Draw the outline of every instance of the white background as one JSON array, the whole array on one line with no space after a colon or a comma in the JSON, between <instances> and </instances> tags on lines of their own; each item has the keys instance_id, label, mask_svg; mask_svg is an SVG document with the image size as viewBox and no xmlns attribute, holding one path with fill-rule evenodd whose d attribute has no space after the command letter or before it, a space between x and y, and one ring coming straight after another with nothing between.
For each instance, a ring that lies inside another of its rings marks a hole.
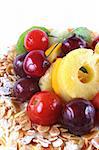
<instances>
[{"instance_id":1,"label":"white background","mask_svg":"<svg viewBox=\"0 0 99 150\"><path fill-rule=\"evenodd\" d=\"M53 27L62 30L68 27L86 26L94 30L99 31L99 0L0 0L0 51L4 51L6 50L2 48L14 44L17 40L21 32L22 32L33 25L42 25L47 26L53 28Z\"/></svg>"}]
</instances>

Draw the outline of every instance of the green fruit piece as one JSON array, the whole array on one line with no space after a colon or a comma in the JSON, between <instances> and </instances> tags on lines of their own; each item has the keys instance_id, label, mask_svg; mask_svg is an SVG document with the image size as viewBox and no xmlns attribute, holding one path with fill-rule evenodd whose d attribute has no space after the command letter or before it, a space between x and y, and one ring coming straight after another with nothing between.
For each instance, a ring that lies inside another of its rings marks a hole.
<instances>
[{"instance_id":1,"label":"green fruit piece","mask_svg":"<svg viewBox=\"0 0 99 150\"><path fill-rule=\"evenodd\" d=\"M32 31L34 29L40 29L47 33L48 36L50 33L50 31L44 27L36 26L34 26L30 28L21 34L17 42L16 47L17 54L22 54L26 52L26 50L24 46L24 39L28 32Z\"/></svg>"},{"instance_id":2,"label":"green fruit piece","mask_svg":"<svg viewBox=\"0 0 99 150\"><path fill-rule=\"evenodd\" d=\"M49 38L49 44L51 45L55 43L61 42L69 36L69 35L68 31L65 30L60 32L61 31L56 30L52 30L50 33Z\"/></svg>"},{"instance_id":3,"label":"green fruit piece","mask_svg":"<svg viewBox=\"0 0 99 150\"><path fill-rule=\"evenodd\" d=\"M79 27L75 29L74 29L73 33L74 33L85 40L86 42L91 43L93 36L92 37L92 32L88 29L85 27Z\"/></svg>"},{"instance_id":4,"label":"green fruit piece","mask_svg":"<svg viewBox=\"0 0 99 150\"><path fill-rule=\"evenodd\" d=\"M21 34L17 42L16 47L17 54L22 54L26 52L26 50L24 46L24 37L26 36L27 32L25 32Z\"/></svg>"}]
</instances>

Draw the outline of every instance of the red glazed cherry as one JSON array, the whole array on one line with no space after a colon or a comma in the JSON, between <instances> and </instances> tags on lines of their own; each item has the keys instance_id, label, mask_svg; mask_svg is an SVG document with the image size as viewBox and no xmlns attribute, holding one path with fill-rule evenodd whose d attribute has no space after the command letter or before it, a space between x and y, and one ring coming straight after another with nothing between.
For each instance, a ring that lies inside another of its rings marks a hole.
<instances>
[{"instance_id":1,"label":"red glazed cherry","mask_svg":"<svg viewBox=\"0 0 99 150\"><path fill-rule=\"evenodd\" d=\"M47 48L48 50L48 38L47 34L43 31L39 29L35 29L31 31L26 35L24 42L24 44L25 48L29 51L34 50L44 50L44 52Z\"/></svg>"},{"instance_id":2,"label":"red glazed cherry","mask_svg":"<svg viewBox=\"0 0 99 150\"><path fill-rule=\"evenodd\" d=\"M22 102L24 102L30 99L33 95L34 94L39 91L40 91L37 81L33 79L29 78L22 78L18 80L15 84L13 88L14 94L14 95L17 99L17 101Z\"/></svg>"},{"instance_id":3,"label":"red glazed cherry","mask_svg":"<svg viewBox=\"0 0 99 150\"><path fill-rule=\"evenodd\" d=\"M63 41L62 45L62 49L65 54L66 54L75 49L80 48L88 48L88 44L86 43L87 42L82 39L83 38L78 37L75 33L74 35L70 37Z\"/></svg>"},{"instance_id":4,"label":"red glazed cherry","mask_svg":"<svg viewBox=\"0 0 99 150\"><path fill-rule=\"evenodd\" d=\"M99 111L99 93L97 93L91 102L92 102L92 103L96 110L97 108Z\"/></svg>"},{"instance_id":5,"label":"red glazed cherry","mask_svg":"<svg viewBox=\"0 0 99 150\"><path fill-rule=\"evenodd\" d=\"M72 133L76 135L79 135L80 136L85 134L89 132L94 126L95 114L95 110L93 106L90 101L82 99L83 98L75 98L75 99L64 105L64 108L62 113L63 125Z\"/></svg>"},{"instance_id":6,"label":"red glazed cherry","mask_svg":"<svg viewBox=\"0 0 99 150\"><path fill-rule=\"evenodd\" d=\"M18 55L15 59L14 62L13 66L14 64L14 68L15 74L20 76L21 77L26 77L26 74L23 69L23 62L27 54L26 52L25 54Z\"/></svg>"},{"instance_id":7,"label":"red glazed cherry","mask_svg":"<svg viewBox=\"0 0 99 150\"><path fill-rule=\"evenodd\" d=\"M55 93L47 91L42 91L44 92L40 92L34 95L31 99L28 105L27 109L27 113L31 121L34 123L42 125L51 125L57 123L59 117L62 109L62 103L60 99Z\"/></svg>"},{"instance_id":8,"label":"red glazed cherry","mask_svg":"<svg viewBox=\"0 0 99 150\"><path fill-rule=\"evenodd\" d=\"M26 74L32 77L39 77L43 76L48 68L49 68L50 64L46 57L44 53L44 51L39 50L37 51L35 50L28 53L28 54L25 58L23 65L24 70Z\"/></svg>"},{"instance_id":9,"label":"red glazed cherry","mask_svg":"<svg viewBox=\"0 0 99 150\"><path fill-rule=\"evenodd\" d=\"M92 43L92 47L94 51L96 45L99 41L99 36L95 37L95 38Z\"/></svg>"}]
</instances>

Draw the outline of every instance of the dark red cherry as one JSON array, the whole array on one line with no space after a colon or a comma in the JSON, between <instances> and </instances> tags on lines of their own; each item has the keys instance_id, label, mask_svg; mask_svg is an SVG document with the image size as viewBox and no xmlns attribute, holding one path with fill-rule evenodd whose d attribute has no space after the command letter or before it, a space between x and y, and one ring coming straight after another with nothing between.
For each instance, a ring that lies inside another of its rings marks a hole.
<instances>
[{"instance_id":1,"label":"dark red cherry","mask_svg":"<svg viewBox=\"0 0 99 150\"><path fill-rule=\"evenodd\" d=\"M80 98L76 98L74 99L68 103L64 105L64 107L62 113L63 125L72 133L79 136L83 135L89 132L94 126L95 114L95 110L93 106L90 101Z\"/></svg>"},{"instance_id":2,"label":"dark red cherry","mask_svg":"<svg viewBox=\"0 0 99 150\"><path fill-rule=\"evenodd\" d=\"M17 101L22 102L24 102L30 99L33 95L34 94L39 91L40 91L38 84L39 83L35 80L30 78L22 78L18 80L15 84L13 88L14 94L14 95L17 99Z\"/></svg>"},{"instance_id":3,"label":"dark red cherry","mask_svg":"<svg viewBox=\"0 0 99 150\"><path fill-rule=\"evenodd\" d=\"M75 33L74 35L70 37L63 41L62 45L62 49L65 54L66 54L75 49L80 48L88 48L88 44L86 43L87 42L82 39L83 38L78 37Z\"/></svg>"},{"instance_id":4,"label":"dark red cherry","mask_svg":"<svg viewBox=\"0 0 99 150\"><path fill-rule=\"evenodd\" d=\"M15 74L20 76L21 77L26 77L26 74L23 69L23 62L27 54L26 52L25 54L23 54L16 56L16 57L13 64L14 66L14 68Z\"/></svg>"},{"instance_id":5,"label":"dark red cherry","mask_svg":"<svg viewBox=\"0 0 99 150\"><path fill-rule=\"evenodd\" d=\"M43 76L48 68L49 68L50 64L46 57L44 53L44 51L40 50L34 50L28 53L28 54L25 58L23 65L24 70L26 74L32 77L39 77Z\"/></svg>"}]
</instances>

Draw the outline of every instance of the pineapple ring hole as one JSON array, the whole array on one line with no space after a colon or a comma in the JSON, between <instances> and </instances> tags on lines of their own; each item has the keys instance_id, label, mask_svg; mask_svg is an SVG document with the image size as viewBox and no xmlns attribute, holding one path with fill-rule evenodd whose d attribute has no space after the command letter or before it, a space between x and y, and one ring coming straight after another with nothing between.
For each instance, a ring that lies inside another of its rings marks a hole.
<instances>
[{"instance_id":1,"label":"pineapple ring hole","mask_svg":"<svg viewBox=\"0 0 99 150\"><path fill-rule=\"evenodd\" d=\"M79 68L78 74L78 78L80 81L80 82L84 83L88 83L89 82L93 79L94 73L92 68L87 64L85 65L83 65L83 66Z\"/></svg>"}]
</instances>

